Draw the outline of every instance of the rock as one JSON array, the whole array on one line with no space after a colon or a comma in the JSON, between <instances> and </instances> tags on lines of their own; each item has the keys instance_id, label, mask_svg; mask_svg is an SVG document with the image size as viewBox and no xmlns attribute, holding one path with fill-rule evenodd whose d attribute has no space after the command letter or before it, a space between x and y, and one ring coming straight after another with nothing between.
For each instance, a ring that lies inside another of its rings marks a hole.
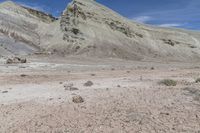
<instances>
[{"instance_id":1,"label":"rock","mask_svg":"<svg viewBox=\"0 0 200 133\"><path fill-rule=\"evenodd\" d=\"M77 95L75 96L73 96L72 101L75 103L83 103L84 101L84 100L81 96Z\"/></svg>"},{"instance_id":2,"label":"rock","mask_svg":"<svg viewBox=\"0 0 200 133\"><path fill-rule=\"evenodd\" d=\"M19 60L22 62L20 63L27 63L27 61L28 60L24 59Z\"/></svg>"},{"instance_id":3,"label":"rock","mask_svg":"<svg viewBox=\"0 0 200 133\"><path fill-rule=\"evenodd\" d=\"M52 99L54 98L49 98L50 101L54 100Z\"/></svg>"},{"instance_id":4,"label":"rock","mask_svg":"<svg viewBox=\"0 0 200 133\"><path fill-rule=\"evenodd\" d=\"M73 91L78 90L80 90L78 88L74 87L73 86L72 82L71 84L68 84L64 85L65 90Z\"/></svg>"},{"instance_id":5,"label":"rock","mask_svg":"<svg viewBox=\"0 0 200 133\"><path fill-rule=\"evenodd\" d=\"M8 93L8 91L2 91L2 93Z\"/></svg>"},{"instance_id":6,"label":"rock","mask_svg":"<svg viewBox=\"0 0 200 133\"><path fill-rule=\"evenodd\" d=\"M162 39L164 43L168 44L172 46L175 46L176 42L173 41L169 39L168 40L166 39Z\"/></svg>"},{"instance_id":7,"label":"rock","mask_svg":"<svg viewBox=\"0 0 200 133\"><path fill-rule=\"evenodd\" d=\"M112 71L116 70L114 69L116 68L111 68Z\"/></svg>"},{"instance_id":8,"label":"rock","mask_svg":"<svg viewBox=\"0 0 200 133\"><path fill-rule=\"evenodd\" d=\"M25 58L13 57L15 58L11 58L7 59L6 64L14 64L23 63L27 63L27 60Z\"/></svg>"},{"instance_id":9,"label":"rock","mask_svg":"<svg viewBox=\"0 0 200 133\"><path fill-rule=\"evenodd\" d=\"M162 112L159 114L164 115L171 115L168 113Z\"/></svg>"},{"instance_id":10,"label":"rock","mask_svg":"<svg viewBox=\"0 0 200 133\"><path fill-rule=\"evenodd\" d=\"M6 64L12 64L13 62L13 60L11 59L7 59Z\"/></svg>"},{"instance_id":11,"label":"rock","mask_svg":"<svg viewBox=\"0 0 200 133\"><path fill-rule=\"evenodd\" d=\"M21 74L20 77L24 77L29 76L25 74Z\"/></svg>"},{"instance_id":12,"label":"rock","mask_svg":"<svg viewBox=\"0 0 200 133\"><path fill-rule=\"evenodd\" d=\"M151 70L155 70L155 68L153 67L151 67Z\"/></svg>"},{"instance_id":13,"label":"rock","mask_svg":"<svg viewBox=\"0 0 200 133\"><path fill-rule=\"evenodd\" d=\"M64 88L68 90L69 88L73 86L73 83L69 83L71 84L66 84L65 83Z\"/></svg>"},{"instance_id":14,"label":"rock","mask_svg":"<svg viewBox=\"0 0 200 133\"><path fill-rule=\"evenodd\" d=\"M74 87L70 87L69 90L71 91L80 90L78 88Z\"/></svg>"},{"instance_id":15,"label":"rock","mask_svg":"<svg viewBox=\"0 0 200 133\"><path fill-rule=\"evenodd\" d=\"M91 81L87 81L84 85L84 86L89 87L93 85L93 82Z\"/></svg>"}]
</instances>

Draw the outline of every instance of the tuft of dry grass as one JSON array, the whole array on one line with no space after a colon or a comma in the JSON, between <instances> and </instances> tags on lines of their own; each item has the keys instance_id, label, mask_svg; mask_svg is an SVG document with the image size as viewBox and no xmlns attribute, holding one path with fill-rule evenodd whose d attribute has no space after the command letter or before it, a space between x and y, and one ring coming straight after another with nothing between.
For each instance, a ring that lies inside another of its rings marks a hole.
<instances>
[{"instance_id":1,"label":"tuft of dry grass","mask_svg":"<svg viewBox=\"0 0 200 133\"><path fill-rule=\"evenodd\" d=\"M162 80L158 83L160 84L168 86L176 86L177 85L177 81L170 79L165 79L163 80Z\"/></svg>"},{"instance_id":2,"label":"tuft of dry grass","mask_svg":"<svg viewBox=\"0 0 200 133\"><path fill-rule=\"evenodd\" d=\"M84 100L81 96L77 95L77 96L72 97L72 101L75 103L83 103L84 101Z\"/></svg>"}]
</instances>

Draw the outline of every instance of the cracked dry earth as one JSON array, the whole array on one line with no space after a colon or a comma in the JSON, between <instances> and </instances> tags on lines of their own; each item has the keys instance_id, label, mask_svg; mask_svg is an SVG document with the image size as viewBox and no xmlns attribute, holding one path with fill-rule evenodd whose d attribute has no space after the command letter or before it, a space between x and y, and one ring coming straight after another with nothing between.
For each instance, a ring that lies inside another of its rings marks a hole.
<instances>
[{"instance_id":1,"label":"cracked dry earth","mask_svg":"<svg viewBox=\"0 0 200 133\"><path fill-rule=\"evenodd\" d=\"M147 62L144 67L135 67L111 69L112 67L93 69L84 70L70 71L66 69L51 69L49 64L45 65L47 69L45 70L36 67L27 69L25 67L20 69L16 66L11 66L1 65L1 70L5 70L0 75L0 132L5 133L103 133L174 133L200 133L200 83L195 83L195 79L200 75L200 71L199 67L176 67L170 68L169 64L167 67L156 67L153 71ZM177 86L168 87L157 83L163 79L173 79L177 81ZM74 103L71 98L77 95L81 96L85 101L81 103ZM64 88L69 85L78 89L71 90ZM83 86L88 81L92 81L93 85L89 86ZM134 67L138 63L132 63Z\"/></svg>"}]
</instances>

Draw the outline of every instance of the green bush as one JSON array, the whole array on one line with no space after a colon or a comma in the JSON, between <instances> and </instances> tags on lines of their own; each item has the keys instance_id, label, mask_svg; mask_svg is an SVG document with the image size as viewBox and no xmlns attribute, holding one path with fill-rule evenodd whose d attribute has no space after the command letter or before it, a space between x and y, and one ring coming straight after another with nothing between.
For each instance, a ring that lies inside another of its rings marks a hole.
<instances>
[{"instance_id":1,"label":"green bush","mask_svg":"<svg viewBox=\"0 0 200 133\"><path fill-rule=\"evenodd\" d=\"M170 86L176 86L177 85L177 81L169 79L165 79L159 82L159 83L163 85Z\"/></svg>"}]
</instances>

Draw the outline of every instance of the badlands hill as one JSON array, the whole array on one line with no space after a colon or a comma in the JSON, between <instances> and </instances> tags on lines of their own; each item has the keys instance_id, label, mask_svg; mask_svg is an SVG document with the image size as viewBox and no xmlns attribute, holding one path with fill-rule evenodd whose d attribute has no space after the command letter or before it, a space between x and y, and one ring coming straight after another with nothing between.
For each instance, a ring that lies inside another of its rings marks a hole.
<instances>
[{"instance_id":1,"label":"badlands hill","mask_svg":"<svg viewBox=\"0 0 200 133\"><path fill-rule=\"evenodd\" d=\"M87 57L112 58L118 58L134 60L149 60L154 59L158 60L183 61L195 61L200 60L200 33L198 32L168 28L163 28L147 25L140 24L123 17L110 9L92 0L73 0L63 12L61 16L57 19L50 15L18 5L10 1L5 2L0 4L0 56L8 56L32 54L40 52L41 53L49 53L68 56L69 55L77 55ZM76 1L78 8L78 17L74 17L73 8L74 1Z\"/></svg>"}]
</instances>

